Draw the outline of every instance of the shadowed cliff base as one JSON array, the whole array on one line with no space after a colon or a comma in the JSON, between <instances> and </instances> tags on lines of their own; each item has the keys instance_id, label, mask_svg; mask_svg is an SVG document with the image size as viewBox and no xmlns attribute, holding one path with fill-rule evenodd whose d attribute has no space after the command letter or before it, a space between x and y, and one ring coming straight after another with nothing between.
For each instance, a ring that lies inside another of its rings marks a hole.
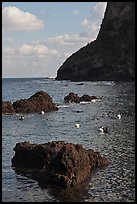
<instances>
[{"instance_id":1,"label":"shadowed cliff base","mask_svg":"<svg viewBox=\"0 0 137 204\"><path fill-rule=\"evenodd\" d=\"M104 16L99 33L95 41L88 43L87 45L71 55L63 64L58 70L56 80L86 81L103 81L107 80L114 81L135 81L135 2L108 2Z\"/></svg>"}]
</instances>

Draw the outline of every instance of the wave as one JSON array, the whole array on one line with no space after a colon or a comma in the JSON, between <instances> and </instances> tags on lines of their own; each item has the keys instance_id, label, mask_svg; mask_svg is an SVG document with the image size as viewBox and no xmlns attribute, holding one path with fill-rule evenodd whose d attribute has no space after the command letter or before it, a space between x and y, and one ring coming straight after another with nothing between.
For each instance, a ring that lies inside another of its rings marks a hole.
<instances>
[{"instance_id":1,"label":"wave","mask_svg":"<svg viewBox=\"0 0 137 204\"><path fill-rule=\"evenodd\" d=\"M67 108L69 106L67 105L57 105L58 108Z\"/></svg>"}]
</instances>

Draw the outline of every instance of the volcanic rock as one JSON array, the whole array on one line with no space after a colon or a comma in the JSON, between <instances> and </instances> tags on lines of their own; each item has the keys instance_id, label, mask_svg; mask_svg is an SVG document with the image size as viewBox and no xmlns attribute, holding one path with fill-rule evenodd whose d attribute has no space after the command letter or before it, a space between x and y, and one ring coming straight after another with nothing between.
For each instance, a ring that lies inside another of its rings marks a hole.
<instances>
[{"instance_id":1,"label":"volcanic rock","mask_svg":"<svg viewBox=\"0 0 137 204\"><path fill-rule=\"evenodd\" d=\"M36 179L44 185L52 185L59 186L62 188L67 188L79 184L87 178L89 177L94 167L102 167L107 165L110 163L107 158L101 156L99 152L95 152L95 151L91 149L87 150L80 145L81 144L66 143L63 141L54 141L42 144L32 144L26 141L24 142L17 143L13 150L15 151L15 155L12 159L12 166L16 168L16 169L21 168L31 168L37 171ZM39 174L38 172L39 169Z\"/></svg>"},{"instance_id":2,"label":"volcanic rock","mask_svg":"<svg viewBox=\"0 0 137 204\"><path fill-rule=\"evenodd\" d=\"M17 100L17 101L13 103L13 106L17 114L18 113L27 113L40 112L42 111L47 112L51 111L58 110L58 109L55 104L54 102L53 104L52 98L48 95L49 94L43 91L38 91L40 92L36 92L34 95L27 99L23 99Z\"/></svg>"},{"instance_id":3,"label":"volcanic rock","mask_svg":"<svg viewBox=\"0 0 137 204\"><path fill-rule=\"evenodd\" d=\"M2 101L2 114L6 115L15 114L15 110L11 102L9 101Z\"/></svg>"},{"instance_id":4,"label":"volcanic rock","mask_svg":"<svg viewBox=\"0 0 137 204\"><path fill-rule=\"evenodd\" d=\"M64 101L67 103L71 102L72 104L72 102L77 103L79 103L83 101L90 101L94 99L99 99L95 96L90 96L86 94L84 94L84 95L80 97L76 94L72 92L71 92L66 96L64 97Z\"/></svg>"},{"instance_id":5,"label":"volcanic rock","mask_svg":"<svg viewBox=\"0 0 137 204\"><path fill-rule=\"evenodd\" d=\"M72 104L72 102L76 103L80 103L80 97L76 94L72 92L71 92L66 96L64 97L64 101L67 103L71 102Z\"/></svg>"}]
</instances>

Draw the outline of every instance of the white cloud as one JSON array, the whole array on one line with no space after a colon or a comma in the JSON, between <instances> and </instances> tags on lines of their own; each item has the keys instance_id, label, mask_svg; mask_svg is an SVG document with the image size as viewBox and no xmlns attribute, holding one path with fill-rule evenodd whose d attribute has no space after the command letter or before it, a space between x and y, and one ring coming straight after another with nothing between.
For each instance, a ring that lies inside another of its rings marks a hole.
<instances>
[{"instance_id":1,"label":"white cloud","mask_svg":"<svg viewBox=\"0 0 137 204\"><path fill-rule=\"evenodd\" d=\"M8 59L7 60L6 59L4 63L6 64L4 65L10 66L12 64L12 60Z\"/></svg>"},{"instance_id":2,"label":"white cloud","mask_svg":"<svg viewBox=\"0 0 137 204\"><path fill-rule=\"evenodd\" d=\"M58 52L58 56L57 54L58 59L62 60L62 58L64 60L69 57L72 53L67 52L63 51L62 52ZM64 61L62 61L62 62L63 62Z\"/></svg>"},{"instance_id":3,"label":"white cloud","mask_svg":"<svg viewBox=\"0 0 137 204\"><path fill-rule=\"evenodd\" d=\"M95 39L98 32L100 28L101 20L103 19L106 3L107 2L97 2L95 6L90 9L90 13L83 20L81 24L83 29L80 33L76 34L65 34L59 35L42 40L38 40L31 43L25 43L17 47L15 43L13 48L13 44L8 45L9 47L3 46L2 57L2 61L4 69L3 73L6 77L7 72L9 76L25 76L25 74L28 76L33 76L34 73L36 77L37 76L41 76L46 75L56 76L56 71L70 55L79 49ZM6 30L26 31L32 30L39 29L43 27L43 22L38 19L37 17L32 14L23 12L15 7L6 7L2 9L8 8L4 13L2 23L3 23L2 28ZM13 41L8 37L3 39L3 42ZM75 15L78 13L76 11L72 13ZM16 11L13 16L13 10ZM34 16L36 18L31 18L30 16ZM23 20L23 15L26 16ZM15 10L12 8L16 8ZM36 24L33 22L37 22ZM16 39L13 40L16 41Z\"/></svg>"},{"instance_id":4,"label":"white cloud","mask_svg":"<svg viewBox=\"0 0 137 204\"><path fill-rule=\"evenodd\" d=\"M71 34L73 35L67 34L63 34L65 35L61 35L53 37L47 39L47 42L53 44L68 45L73 46L77 43L81 44L85 43L84 44L87 42L87 38L83 36L81 36L78 34Z\"/></svg>"},{"instance_id":5,"label":"white cloud","mask_svg":"<svg viewBox=\"0 0 137 204\"><path fill-rule=\"evenodd\" d=\"M92 8L91 8L90 12L93 18L94 15L94 18L101 19L99 18L103 18L107 3L108 2L99 2Z\"/></svg>"},{"instance_id":6,"label":"white cloud","mask_svg":"<svg viewBox=\"0 0 137 204\"><path fill-rule=\"evenodd\" d=\"M105 10L106 8L107 2L97 2L95 6L90 9L90 12L88 16L82 21L81 26L86 30L83 33L83 35L87 36L92 37L93 40L95 40L100 28L101 23L103 19Z\"/></svg>"},{"instance_id":7,"label":"white cloud","mask_svg":"<svg viewBox=\"0 0 137 204\"><path fill-rule=\"evenodd\" d=\"M40 20L34 15L28 12L25 12L16 7L4 7L2 10L2 29L8 31L30 31L40 29L44 27L44 24L42 20Z\"/></svg>"},{"instance_id":8,"label":"white cloud","mask_svg":"<svg viewBox=\"0 0 137 204\"><path fill-rule=\"evenodd\" d=\"M14 40L12 37L2 37L2 43L12 43Z\"/></svg>"},{"instance_id":9,"label":"white cloud","mask_svg":"<svg viewBox=\"0 0 137 204\"><path fill-rule=\"evenodd\" d=\"M74 11L73 12L74 16L75 15L79 14L79 12L80 11L76 10Z\"/></svg>"},{"instance_id":10,"label":"white cloud","mask_svg":"<svg viewBox=\"0 0 137 204\"><path fill-rule=\"evenodd\" d=\"M53 72L55 74L58 67L62 62L62 58L65 59L65 54L64 52L64 56L56 50L55 49L51 49L44 45L36 44L24 44L16 48L10 47L3 48L2 53L2 66L4 67L2 75L5 76L7 75L7 72L9 76L18 76L16 77L23 76L38 76L49 75L53 76Z\"/></svg>"},{"instance_id":11,"label":"white cloud","mask_svg":"<svg viewBox=\"0 0 137 204\"><path fill-rule=\"evenodd\" d=\"M81 25L84 27L87 27L90 23L88 19L86 18L82 21Z\"/></svg>"},{"instance_id":12,"label":"white cloud","mask_svg":"<svg viewBox=\"0 0 137 204\"><path fill-rule=\"evenodd\" d=\"M2 54L6 54L8 58L8 55L12 55L15 54L15 49L13 48L7 48L9 47L5 48L2 50Z\"/></svg>"},{"instance_id":13,"label":"white cloud","mask_svg":"<svg viewBox=\"0 0 137 204\"><path fill-rule=\"evenodd\" d=\"M28 76L43 76L45 75L55 77L57 69L59 68L66 59L68 57L72 54L74 47L72 46L70 50L67 49L63 47L63 48L59 46L59 49L52 49L45 45L37 42L32 42L34 43L26 44L22 44L22 45L15 48L11 47L7 47L2 49L2 63L4 67L2 75L4 76L8 73L9 76L13 76L13 75L18 77L27 75ZM55 46L54 46L54 47L58 48Z\"/></svg>"},{"instance_id":14,"label":"white cloud","mask_svg":"<svg viewBox=\"0 0 137 204\"><path fill-rule=\"evenodd\" d=\"M38 44L37 45L26 44L22 45L19 49L18 47L19 54L24 55L36 55L40 57L51 56L56 56L58 52L57 51L53 49L49 49L47 46Z\"/></svg>"},{"instance_id":15,"label":"white cloud","mask_svg":"<svg viewBox=\"0 0 137 204\"><path fill-rule=\"evenodd\" d=\"M15 55L16 57L18 56L19 58L19 54L21 56L31 57L29 56L34 57L54 57L58 55L58 54L57 50L53 49L49 49L47 46L38 44L33 45L29 44L24 44L20 47L14 48L3 48L3 54L6 54L6 57L10 57L11 55Z\"/></svg>"}]
</instances>

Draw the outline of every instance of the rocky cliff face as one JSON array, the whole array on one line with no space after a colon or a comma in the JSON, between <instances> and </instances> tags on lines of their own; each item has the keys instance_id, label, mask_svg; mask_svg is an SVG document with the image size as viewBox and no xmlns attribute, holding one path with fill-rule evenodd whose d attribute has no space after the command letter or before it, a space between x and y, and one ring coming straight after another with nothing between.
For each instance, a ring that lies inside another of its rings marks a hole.
<instances>
[{"instance_id":1,"label":"rocky cliff face","mask_svg":"<svg viewBox=\"0 0 137 204\"><path fill-rule=\"evenodd\" d=\"M56 80L66 80L79 81L90 80L88 81L97 80L113 80L117 81L121 80L123 81L130 80L134 80L135 76L135 2L108 2L105 13L98 36L97 36L96 40L88 44L87 45L71 55L63 64L58 70Z\"/></svg>"}]
</instances>

